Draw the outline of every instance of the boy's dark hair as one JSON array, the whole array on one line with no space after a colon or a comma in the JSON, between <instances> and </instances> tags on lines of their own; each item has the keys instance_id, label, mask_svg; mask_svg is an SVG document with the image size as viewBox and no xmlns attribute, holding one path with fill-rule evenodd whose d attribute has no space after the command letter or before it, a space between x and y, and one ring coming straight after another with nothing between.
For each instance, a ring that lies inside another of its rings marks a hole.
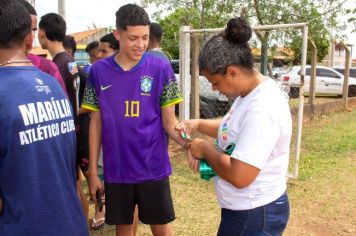
<instances>
[{"instance_id":1,"label":"boy's dark hair","mask_svg":"<svg viewBox=\"0 0 356 236\"><path fill-rule=\"evenodd\" d=\"M37 16L37 13L34 7L28 2L24 0L17 0L18 2L24 6L29 13L30 15L34 15Z\"/></svg>"},{"instance_id":2,"label":"boy's dark hair","mask_svg":"<svg viewBox=\"0 0 356 236\"><path fill-rule=\"evenodd\" d=\"M63 44L64 48L71 48L73 53L73 56L76 51L77 47L77 46L76 42L73 36L67 35L66 35L64 39Z\"/></svg>"},{"instance_id":3,"label":"boy's dark hair","mask_svg":"<svg viewBox=\"0 0 356 236\"><path fill-rule=\"evenodd\" d=\"M90 51L92 51L93 49L97 49L99 47L99 43L98 41L94 41L90 43L86 46L85 50L89 55Z\"/></svg>"},{"instance_id":4,"label":"boy's dark hair","mask_svg":"<svg viewBox=\"0 0 356 236\"><path fill-rule=\"evenodd\" d=\"M31 18L29 13L24 6L15 1L4 0L0 0L0 48L7 49L22 44L25 38L31 31Z\"/></svg>"},{"instance_id":5,"label":"boy's dark hair","mask_svg":"<svg viewBox=\"0 0 356 236\"><path fill-rule=\"evenodd\" d=\"M159 42L161 41L161 38L163 33L162 28L158 23L153 22L151 23L150 24L150 40L155 40Z\"/></svg>"},{"instance_id":6,"label":"boy's dark hair","mask_svg":"<svg viewBox=\"0 0 356 236\"><path fill-rule=\"evenodd\" d=\"M122 30L127 30L127 26L145 26L150 24L149 16L148 15L146 11L141 7L137 5L133 4L128 4L119 8L119 9L116 13L116 28Z\"/></svg>"},{"instance_id":7,"label":"boy's dark hair","mask_svg":"<svg viewBox=\"0 0 356 236\"><path fill-rule=\"evenodd\" d=\"M64 19L59 15L55 13L49 13L41 17L41 19L39 23L39 28L45 31L46 36L49 40L54 41L58 41L63 42L66 34L66 23Z\"/></svg>"},{"instance_id":8,"label":"boy's dark hair","mask_svg":"<svg viewBox=\"0 0 356 236\"><path fill-rule=\"evenodd\" d=\"M107 34L100 38L100 42L107 43L109 43L110 48L115 49L113 50L118 50L120 49L120 45L118 40L114 37L113 33L108 33L110 34Z\"/></svg>"}]
</instances>

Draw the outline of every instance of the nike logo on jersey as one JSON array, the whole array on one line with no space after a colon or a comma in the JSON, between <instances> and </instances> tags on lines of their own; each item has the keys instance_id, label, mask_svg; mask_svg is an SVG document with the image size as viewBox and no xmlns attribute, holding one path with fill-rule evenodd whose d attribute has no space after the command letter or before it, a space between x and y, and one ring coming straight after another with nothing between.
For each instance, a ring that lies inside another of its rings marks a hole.
<instances>
[{"instance_id":1,"label":"nike logo on jersey","mask_svg":"<svg viewBox=\"0 0 356 236\"><path fill-rule=\"evenodd\" d=\"M113 85L109 85L107 86L102 86L100 87L102 91L106 90L112 86Z\"/></svg>"}]
</instances>

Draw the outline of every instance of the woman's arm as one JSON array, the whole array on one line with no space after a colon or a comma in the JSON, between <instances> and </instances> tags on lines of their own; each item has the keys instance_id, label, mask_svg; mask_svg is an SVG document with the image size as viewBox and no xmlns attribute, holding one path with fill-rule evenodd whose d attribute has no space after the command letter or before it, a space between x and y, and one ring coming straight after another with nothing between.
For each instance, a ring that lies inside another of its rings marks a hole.
<instances>
[{"instance_id":1,"label":"woman's arm","mask_svg":"<svg viewBox=\"0 0 356 236\"><path fill-rule=\"evenodd\" d=\"M190 143L188 145L188 155L190 151L193 157L198 159L205 158L217 174L221 178L235 186L237 188L242 188L246 187L252 183L256 178L261 169L253 166L231 157L231 156L218 151L214 146L204 140L200 139L195 139Z\"/></svg>"},{"instance_id":2,"label":"woman's arm","mask_svg":"<svg viewBox=\"0 0 356 236\"><path fill-rule=\"evenodd\" d=\"M179 122L176 126L175 129L179 131L180 132L185 132L189 135L195 132L196 131L214 138L217 138L218 134L218 129L221 122L221 119L214 119L210 120L200 119L193 119L191 120L187 120Z\"/></svg>"},{"instance_id":3,"label":"woman's arm","mask_svg":"<svg viewBox=\"0 0 356 236\"><path fill-rule=\"evenodd\" d=\"M215 138L217 138L218 134L218 129L221 122L222 118L218 118L220 119L213 119L209 120L203 119L198 119L197 131L201 133L209 136Z\"/></svg>"}]
</instances>

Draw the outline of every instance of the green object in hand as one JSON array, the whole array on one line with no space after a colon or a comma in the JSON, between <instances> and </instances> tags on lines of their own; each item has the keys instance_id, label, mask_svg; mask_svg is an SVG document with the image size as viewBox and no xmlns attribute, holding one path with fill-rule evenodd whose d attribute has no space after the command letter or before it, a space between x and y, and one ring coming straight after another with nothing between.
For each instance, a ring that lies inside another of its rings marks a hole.
<instances>
[{"instance_id":1,"label":"green object in hand","mask_svg":"<svg viewBox=\"0 0 356 236\"><path fill-rule=\"evenodd\" d=\"M181 135L182 138L186 140L189 140L187 136L186 132L182 132Z\"/></svg>"},{"instance_id":2,"label":"green object in hand","mask_svg":"<svg viewBox=\"0 0 356 236\"><path fill-rule=\"evenodd\" d=\"M216 174L209 164L206 160L207 159L201 159L200 162L199 171L200 169L200 177L205 180L209 181L212 177L216 176ZM235 144L231 144L227 146L224 151L225 154L231 155L235 147Z\"/></svg>"},{"instance_id":3,"label":"green object in hand","mask_svg":"<svg viewBox=\"0 0 356 236\"><path fill-rule=\"evenodd\" d=\"M206 160L207 159L201 159L200 162L199 169L200 173L200 177L205 180L209 181L212 177L216 176L216 174L209 164Z\"/></svg>"}]
</instances>

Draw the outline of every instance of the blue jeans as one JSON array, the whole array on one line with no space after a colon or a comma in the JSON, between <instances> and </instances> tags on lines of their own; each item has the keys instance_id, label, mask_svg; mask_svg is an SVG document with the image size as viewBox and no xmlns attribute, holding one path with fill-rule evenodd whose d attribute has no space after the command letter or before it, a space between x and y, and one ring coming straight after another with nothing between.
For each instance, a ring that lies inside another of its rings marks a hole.
<instances>
[{"instance_id":1,"label":"blue jeans","mask_svg":"<svg viewBox=\"0 0 356 236\"><path fill-rule=\"evenodd\" d=\"M270 203L260 207L254 209L246 210L236 210L222 209L221 214L221 220L217 236L264 236L269 235L274 236L281 235L286 227L288 221L290 210L288 198L287 193L285 193L276 200Z\"/></svg>"}]
</instances>

